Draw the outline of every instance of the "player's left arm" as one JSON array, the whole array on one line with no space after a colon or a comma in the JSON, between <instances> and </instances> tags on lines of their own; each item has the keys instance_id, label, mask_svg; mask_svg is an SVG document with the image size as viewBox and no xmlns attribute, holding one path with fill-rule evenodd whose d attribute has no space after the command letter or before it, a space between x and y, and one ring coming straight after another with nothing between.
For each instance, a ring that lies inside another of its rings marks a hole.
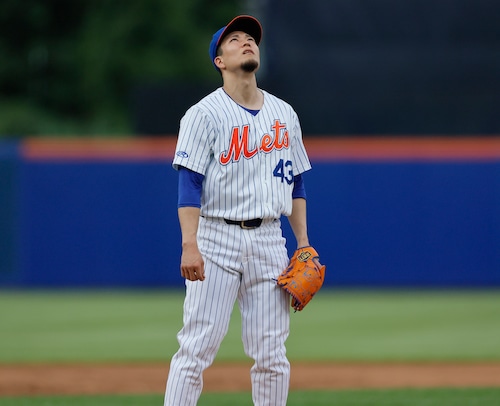
<instances>
[{"instance_id":1,"label":"player's left arm","mask_svg":"<svg viewBox=\"0 0 500 406\"><path fill-rule=\"evenodd\" d=\"M301 247L310 246L309 241L307 227L307 207L305 198L294 198L292 201L292 213L287 217L295 237L297 241L297 247Z\"/></svg>"},{"instance_id":2,"label":"player's left arm","mask_svg":"<svg viewBox=\"0 0 500 406\"><path fill-rule=\"evenodd\" d=\"M291 135L291 146L294 171L294 184L292 194L292 212L288 219L293 232L297 241L297 247L305 247L310 245L309 242L307 226L307 215L306 192L304 184L303 174L311 168L310 162L302 140L302 132L298 118L294 111L293 117L290 135Z\"/></svg>"},{"instance_id":3,"label":"player's left arm","mask_svg":"<svg viewBox=\"0 0 500 406\"><path fill-rule=\"evenodd\" d=\"M307 229L307 207L305 198L294 198L292 202L292 212L288 219L293 232L297 241L297 248L310 247ZM320 267L322 266L318 258L313 260Z\"/></svg>"}]
</instances>

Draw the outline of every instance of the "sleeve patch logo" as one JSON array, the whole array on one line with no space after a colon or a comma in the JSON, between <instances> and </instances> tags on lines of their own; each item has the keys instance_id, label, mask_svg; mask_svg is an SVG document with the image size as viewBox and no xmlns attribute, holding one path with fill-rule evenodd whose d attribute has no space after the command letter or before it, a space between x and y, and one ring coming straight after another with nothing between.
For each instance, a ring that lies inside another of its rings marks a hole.
<instances>
[{"instance_id":1,"label":"sleeve patch logo","mask_svg":"<svg viewBox=\"0 0 500 406\"><path fill-rule=\"evenodd\" d=\"M178 156L182 158L188 158L188 156L189 156L187 152L183 151L179 151L175 154Z\"/></svg>"}]
</instances>

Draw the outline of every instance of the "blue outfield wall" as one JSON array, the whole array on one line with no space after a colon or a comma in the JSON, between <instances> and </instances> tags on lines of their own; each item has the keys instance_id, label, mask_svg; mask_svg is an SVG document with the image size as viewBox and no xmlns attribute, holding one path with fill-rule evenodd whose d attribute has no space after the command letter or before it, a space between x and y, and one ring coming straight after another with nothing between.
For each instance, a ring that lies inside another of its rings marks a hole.
<instances>
[{"instance_id":1,"label":"blue outfield wall","mask_svg":"<svg viewBox=\"0 0 500 406\"><path fill-rule=\"evenodd\" d=\"M378 286L483 286L500 285L500 164L440 163L412 163L342 164L325 163L314 165L314 171L306 179L310 199L308 207L311 239L331 267L329 281L335 285Z\"/></svg>"},{"instance_id":2,"label":"blue outfield wall","mask_svg":"<svg viewBox=\"0 0 500 406\"><path fill-rule=\"evenodd\" d=\"M327 266L326 285L352 287L485 287L500 286L500 160L443 160L413 161L312 158L313 170L305 175L308 198L308 216L310 240ZM0 216L2 220L0 232L1 253L0 286L9 287L163 287L184 285L179 273L180 234L177 216L177 178L169 159L131 158L107 159L33 157L18 148L12 149L1 157L0 171L2 190ZM296 247L287 219L283 219L284 231L290 253Z\"/></svg>"},{"instance_id":3,"label":"blue outfield wall","mask_svg":"<svg viewBox=\"0 0 500 406\"><path fill-rule=\"evenodd\" d=\"M147 286L179 284L178 267L180 249L180 236L176 213L176 175L165 163L28 163L23 166L23 188L22 205L23 219L21 239L22 252L20 280L22 284L42 286Z\"/></svg>"}]
</instances>

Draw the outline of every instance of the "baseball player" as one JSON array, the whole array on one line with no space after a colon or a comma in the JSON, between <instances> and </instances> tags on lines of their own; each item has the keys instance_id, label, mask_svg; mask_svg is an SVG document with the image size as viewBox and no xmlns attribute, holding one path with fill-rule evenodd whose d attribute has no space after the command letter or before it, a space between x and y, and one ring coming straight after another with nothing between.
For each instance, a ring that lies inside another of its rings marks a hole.
<instances>
[{"instance_id":1,"label":"baseball player","mask_svg":"<svg viewBox=\"0 0 500 406\"><path fill-rule=\"evenodd\" d=\"M202 373L213 361L227 331L234 303L238 301L242 322L242 339L245 353L255 361L250 370L254 405L286 405L289 387L290 366L285 353L285 342L289 333L290 297L276 285L276 279L289 262L280 223L281 215L287 216L299 247L309 246L306 219L306 197L302 174L311 168L303 143L299 120L291 106L257 86L256 73L260 64L259 44L262 37L262 25L252 16L242 15L235 18L215 33L209 47L211 62L222 77L223 85L188 109L181 121L173 165L179 175L178 213L182 237L181 274L186 280L183 326L178 335L179 348L171 361L164 402L165 406L196 405L202 391Z\"/></svg>"}]
</instances>

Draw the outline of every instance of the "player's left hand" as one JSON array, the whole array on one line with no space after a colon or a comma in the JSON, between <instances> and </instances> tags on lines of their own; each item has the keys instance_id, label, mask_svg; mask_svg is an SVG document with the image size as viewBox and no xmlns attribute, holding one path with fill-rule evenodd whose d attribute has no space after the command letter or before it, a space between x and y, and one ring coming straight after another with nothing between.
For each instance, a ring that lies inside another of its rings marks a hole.
<instances>
[{"instance_id":1,"label":"player's left hand","mask_svg":"<svg viewBox=\"0 0 500 406\"><path fill-rule=\"evenodd\" d=\"M316 250L312 246L307 246L296 250L291 259L288 266L277 279L277 284L291 296L291 306L296 311L300 311L310 302L313 297L322 286L325 276L326 266L321 264L319 260L319 256Z\"/></svg>"}]
</instances>

